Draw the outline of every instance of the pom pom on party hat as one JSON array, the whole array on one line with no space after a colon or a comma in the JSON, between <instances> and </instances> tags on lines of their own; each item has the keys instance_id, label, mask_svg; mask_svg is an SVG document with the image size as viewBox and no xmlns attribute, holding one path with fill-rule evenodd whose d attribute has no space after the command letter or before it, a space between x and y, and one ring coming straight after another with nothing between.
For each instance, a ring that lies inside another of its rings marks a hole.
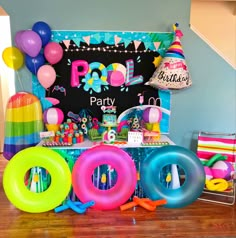
<instances>
[{"instance_id":1,"label":"pom pom on party hat","mask_svg":"<svg viewBox=\"0 0 236 238\"><path fill-rule=\"evenodd\" d=\"M176 23L173 27L175 35L174 41L172 43L166 52L164 57L160 64L157 68L154 73L150 79L146 84L156 88L169 90L167 89L181 89L189 87L193 84L192 83L189 73L188 68L185 61L185 58L180 40L183 35L181 31L177 29L178 24Z\"/></svg>"}]
</instances>

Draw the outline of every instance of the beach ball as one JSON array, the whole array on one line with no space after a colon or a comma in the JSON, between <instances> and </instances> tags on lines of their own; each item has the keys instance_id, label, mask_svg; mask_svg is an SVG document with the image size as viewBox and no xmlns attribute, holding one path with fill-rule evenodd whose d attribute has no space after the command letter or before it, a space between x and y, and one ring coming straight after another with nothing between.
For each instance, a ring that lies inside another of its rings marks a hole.
<instances>
[{"instance_id":1,"label":"beach ball","mask_svg":"<svg viewBox=\"0 0 236 238\"><path fill-rule=\"evenodd\" d=\"M231 177L234 171L234 169L231 163L226 161L218 161L215 163L214 164L211 169L212 170L212 174L214 178L220 178L228 180L232 178Z\"/></svg>"},{"instance_id":2,"label":"beach ball","mask_svg":"<svg viewBox=\"0 0 236 238\"><path fill-rule=\"evenodd\" d=\"M107 80L109 84L110 85L114 87L118 87L125 83L126 73L126 67L123 65L119 63L112 63L114 64L110 64L107 68L108 75Z\"/></svg>"},{"instance_id":3,"label":"beach ball","mask_svg":"<svg viewBox=\"0 0 236 238\"><path fill-rule=\"evenodd\" d=\"M63 111L59 108L50 108L46 110L45 110L43 114L44 123L47 124L60 124L62 123L64 119L64 115Z\"/></svg>"},{"instance_id":4,"label":"beach ball","mask_svg":"<svg viewBox=\"0 0 236 238\"><path fill-rule=\"evenodd\" d=\"M206 166L204 166L204 170L206 175L206 179L208 180L211 180L213 177L212 173L211 168L210 168Z\"/></svg>"},{"instance_id":5,"label":"beach ball","mask_svg":"<svg viewBox=\"0 0 236 238\"><path fill-rule=\"evenodd\" d=\"M146 107L148 108L144 109L143 114L143 120L147 123L156 123L160 122L160 121L162 117L162 112L160 108L154 107Z\"/></svg>"}]
</instances>

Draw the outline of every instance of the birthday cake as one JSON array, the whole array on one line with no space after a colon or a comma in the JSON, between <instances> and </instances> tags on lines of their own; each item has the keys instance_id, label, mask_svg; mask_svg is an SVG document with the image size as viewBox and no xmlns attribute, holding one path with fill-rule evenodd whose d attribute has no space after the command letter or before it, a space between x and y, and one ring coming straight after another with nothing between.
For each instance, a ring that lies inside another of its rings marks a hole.
<instances>
[{"instance_id":1,"label":"birthday cake","mask_svg":"<svg viewBox=\"0 0 236 238\"><path fill-rule=\"evenodd\" d=\"M112 106L106 106L108 107L103 106L102 109L103 113L102 118L102 125L106 127L113 127L117 126L117 122L116 107Z\"/></svg>"}]
</instances>

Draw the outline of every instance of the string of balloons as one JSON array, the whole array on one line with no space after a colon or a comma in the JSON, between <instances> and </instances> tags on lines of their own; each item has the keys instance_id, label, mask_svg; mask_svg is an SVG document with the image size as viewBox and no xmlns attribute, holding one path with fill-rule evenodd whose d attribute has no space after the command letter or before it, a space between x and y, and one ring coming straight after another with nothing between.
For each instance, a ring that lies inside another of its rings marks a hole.
<instances>
[{"instance_id":1,"label":"string of balloons","mask_svg":"<svg viewBox=\"0 0 236 238\"><path fill-rule=\"evenodd\" d=\"M14 38L15 46L10 46L4 49L2 53L2 58L5 64L10 68L16 71L23 67L25 65L29 71L33 74L37 76L39 82L46 90L55 82L56 78L56 73L52 65L56 64L62 59L63 55L63 49L59 43L51 41L51 35L52 35L50 26L46 22L38 21L32 27L32 29L26 30L21 30L16 33Z\"/></svg>"}]
</instances>

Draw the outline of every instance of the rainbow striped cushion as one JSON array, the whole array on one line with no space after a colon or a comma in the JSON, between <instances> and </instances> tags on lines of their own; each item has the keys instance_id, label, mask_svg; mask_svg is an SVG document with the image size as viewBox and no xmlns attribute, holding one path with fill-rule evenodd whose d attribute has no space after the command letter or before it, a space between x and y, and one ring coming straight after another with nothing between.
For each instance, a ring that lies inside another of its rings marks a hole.
<instances>
[{"instance_id":1,"label":"rainbow striped cushion","mask_svg":"<svg viewBox=\"0 0 236 238\"><path fill-rule=\"evenodd\" d=\"M213 155L218 154L224 155L227 156L227 161L232 162L234 163L236 159L236 138L217 138L199 135L198 139L197 156L202 160L209 160Z\"/></svg>"}]
</instances>

